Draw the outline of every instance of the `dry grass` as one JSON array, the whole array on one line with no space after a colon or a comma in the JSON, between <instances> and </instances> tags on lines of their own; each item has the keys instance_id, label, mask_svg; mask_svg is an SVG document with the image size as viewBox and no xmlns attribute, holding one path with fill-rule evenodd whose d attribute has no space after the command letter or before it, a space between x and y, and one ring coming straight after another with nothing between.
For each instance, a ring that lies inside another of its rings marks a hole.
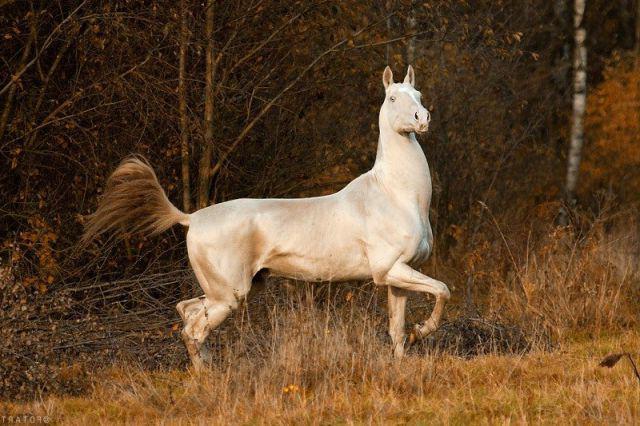
<instances>
[{"instance_id":1,"label":"dry grass","mask_svg":"<svg viewBox=\"0 0 640 426\"><path fill-rule=\"evenodd\" d=\"M556 339L562 341L565 335L582 330L597 335L614 330L637 328L639 322L638 311L640 296L640 237L628 231L635 228L635 224L621 221L616 228L605 231L603 224L596 224L583 235L576 235L570 228L559 228L542 238L535 250L527 251L522 261L513 265L513 273L493 288L485 303L495 311L500 311L514 322L525 325L531 332L545 330Z\"/></svg>"},{"instance_id":2,"label":"dry grass","mask_svg":"<svg viewBox=\"0 0 640 426\"><path fill-rule=\"evenodd\" d=\"M415 353L401 362L393 362L385 351L362 342L365 347L341 346L345 337L340 330L330 330L325 336L303 337L288 334L262 362L254 363L241 359L226 363L200 376L180 371L145 372L130 365L98 372L92 391L83 397L52 397L22 405L8 403L2 411L15 413L28 412L73 424L119 423L282 424L372 423L434 423L439 424L552 423L562 419L562 423L592 424L599 423L636 424L640 421L640 386L626 364L610 370L598 367L598 363L607 353L640 346L640 333L629 332L594 341L586 339L569 343L554 352L532 352L526 355L484 355L468 360L447 354L421 356Z\"/></svg>"},{"instance_id":3,"label":"dry grass","mask_svg":"<svg viewBox=\"0 0 640 426\"><path fill-rule=\"evenodd\" d=\"M384 289L325 286L262 293L217 332L212 341L215 357L211 370L198 375L173 367L151 370L130 360L90 372L89 388L79 396L51 395L21 403L0 403L0 413L31 413L71 424L117 423L281 424L424 423L449 424L563 423L584 424L640 424L640 384L624 360L610 370L597 365L609 353L631 352L637 359L640 346L637 311L640 283L637 260L638 242L630 239L624 228L603 230L595 227L580 237L563 230L550 234L518 261L514 254L509 274L500 273L498 261L491 285L477 302L484 308L484 317L460 315L460 302L454 297L444 324L427 342L413 347L406 358L398 362L391 358L384 308ZM409 309L409 322L421 319L430 308L421 297L418 307L413 299ZM86 375L86 368L66 369L65 380L74 381L74 375Z\"/></svg>"}]
</instances>

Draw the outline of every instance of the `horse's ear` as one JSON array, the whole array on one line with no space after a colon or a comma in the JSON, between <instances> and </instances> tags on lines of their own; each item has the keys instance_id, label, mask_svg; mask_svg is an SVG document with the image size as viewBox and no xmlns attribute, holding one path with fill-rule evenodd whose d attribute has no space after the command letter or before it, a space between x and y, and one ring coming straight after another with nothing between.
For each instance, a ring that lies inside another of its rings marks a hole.
<instances>
[{"instance_id":1,"label":"horse's ear","mask_svg":"<svg viewBox=\"0 0 640 426\"><path fill-rule=\"evenodd\" d=\"M383 75L383 84L385 88L385 90L391 85L394 83L393 78L393 74L391 69L388 65L384 70Z\"/></svg>"},{"instance_id":2,"label":"horse's ear","mask_svg":"<svg viewBox=\"0 0 640 426\"><path fill-rule=\"evenodd\" d=\"M409 64L407 71L407 73L404 79L404 83L408 83L412 86L415 86L415 75L413 67L410 65Z\"/></svg>"}]
</instances>

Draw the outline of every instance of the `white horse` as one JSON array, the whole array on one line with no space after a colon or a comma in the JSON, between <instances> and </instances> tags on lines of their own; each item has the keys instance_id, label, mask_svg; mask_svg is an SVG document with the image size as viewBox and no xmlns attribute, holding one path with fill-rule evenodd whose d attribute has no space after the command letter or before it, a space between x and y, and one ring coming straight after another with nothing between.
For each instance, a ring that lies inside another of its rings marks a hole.
<instances>
[{"instance_id":1,"label":"white horse","mask_svg":"<svg viewBox=\"0 0 640 426\"><path fill-rule=\"evenodd\" d=\"M387 66L383 74L385 98L379 113L380 134L375 164L371 170L358 177L337 193L326 196L297 199L238 199L210 206L189 214L183 213L170 203L150 166L142 158L130 158L123 161L110 177L98 209L89 219L82 240L84 244L106 231L119 231L126 226L133 231L162 232L177 223L190 227L186 237L189 260L205 295L177 303L177 309L184 322L182 336L194 367L199 370L207 353L204 343L209 333L225 320L249 292L253 277L263 269L272 275L315 281L373 280L375 284L388 286L389 312L389 329L395 357L403 357L405 341L405 309L407 290L433 294L436 300L431 317L414 327L410 341L427 335L438 327L444 305L451 295L445 284L423 274L413 267L424 262L432 252L433 238L429 215L432 186L427 160L414 134L428 131L430 114L421 104L421 93L414 88L414 71L410 65L403 83L394 83L391 69Z\"/></svg>"}]
</instances>

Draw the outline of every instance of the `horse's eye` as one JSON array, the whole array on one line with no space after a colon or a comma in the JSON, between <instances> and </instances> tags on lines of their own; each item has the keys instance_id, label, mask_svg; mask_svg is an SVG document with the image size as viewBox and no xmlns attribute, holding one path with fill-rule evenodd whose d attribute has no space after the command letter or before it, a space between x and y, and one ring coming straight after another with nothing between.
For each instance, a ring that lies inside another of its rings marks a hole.
<instances>
[{"instance_id":1,"label":"horse's eye","mask_svg":"<svg viewBox=\"0 0 640 426\"><path fill-rule=\"evenodd\" d=\"M395 102L396 98L393 96L390 97L391 102Z\"/></svg>"}]
</instances>

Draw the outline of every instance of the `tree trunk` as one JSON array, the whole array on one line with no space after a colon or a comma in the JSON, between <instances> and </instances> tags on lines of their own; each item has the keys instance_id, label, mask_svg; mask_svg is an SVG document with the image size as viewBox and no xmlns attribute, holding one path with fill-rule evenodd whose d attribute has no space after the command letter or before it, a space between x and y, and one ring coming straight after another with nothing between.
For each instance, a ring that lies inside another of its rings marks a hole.
<instances>
[{"instance_id":1,"label":"tree trunk","mask_svg":"<svg viewBox=\"0 0 640 426\"><path fill-rule=\"evenodd\" d=\"M198 209L206 207L209 203L209 196L211 181L211 174L214 130L213 126L214 88L214 76L215 72L214 61L214 6L215 0L207 0L206 22L205 37L207 38L206 59L205 94L204 129L204 143L199 168L199 182L197 198L197 205Z\"/></svg>"},{"instance_id":2,"label":"tree trunk","mask_svg":"<svg viewBox=\"0 0 640 426\"><path fill-rule=\"evenodd\" d=\"M186 78L186 64L189 36L187 0L181 0L180 48L179 53L179 80L178 85L179 105L180 123L181 161L183 192L183 210L188 213L191 209L190 170L190 161L188 137L187 101Z\"/></svg>"},{"instance_id":3,"label":"tree trunk","mask_svg":"<svg viewBox=\"0 0 640 426\"><path fill-rule=\"evenodd\" d=\"M566 186L566 200L569 207L575 205L576 200L575 196L577 187L579 170L584 139L584 115L586 107L586 97L587 81L586 68L587 62L586 31L584 27L584 13L586 0L575 0L574 5L574 44L573 71L573 108L570 146L567 165ZM567 225L567 213L566 211L561 214L561 224Z\"/></svg>"},{"instance_id":4,"label":"tree trunk","mask_svg":"<svg viewBox=\"0 0 640 426\"><path fill-rule=\"evenodd\" d=\"M407 14L406 24L407 28L407 33L411 34L415 33L416 24L415 9L414 11L415 5L413 0L410 4L410 8ZM415 36L410 36L407 42L406 56L407 65L414 65L415 57Z\"/></svg>"},{"instance_id":5,"label":"tree trunk","mask_svg":"<svg viewBox=\"0 0 640 426\"><path fill-rule=\"evenodd\" d=\"M392 0L387 0L385 4L385 10L387 14L386 22L387 30L387 38L390 39L392 38L393 29L392 26L392 22L391 11L394 5ZM392 57L393 53L391 47L391 43L387 43L386 46L385 53L386 65L391 66Z\"/></svg>"},{"instance_id":6,"label":"tree trunk","mask_svg":"<svg viewBox=\"0 0 640 426\"><path fill-rule=\"evenodd\" d=\"M636 0L636 7L635 30L635 43L636 63L636 68L640 68L640 0Z\"/></svg>"}]
</instances>

